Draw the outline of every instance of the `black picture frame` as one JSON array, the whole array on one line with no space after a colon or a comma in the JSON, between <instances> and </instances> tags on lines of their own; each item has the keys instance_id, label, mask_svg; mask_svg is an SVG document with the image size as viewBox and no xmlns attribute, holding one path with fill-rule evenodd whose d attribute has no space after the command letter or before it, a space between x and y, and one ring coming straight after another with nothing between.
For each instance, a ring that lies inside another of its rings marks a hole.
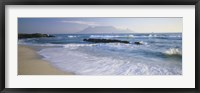
<instances>
[{"instance_id":1,"label":"black picture frame","mask_svg":"<svg viewBox=\"0 0 200 93\"><path fill-rule=\"evenodd\" d=\"M0 66L0 89L1 93L36 93L34 92L41 93L69 93L79 93L77 92L92 93L94 92L99 93L108 93L112 92L117 93L164 93L200 93L200 85L199 87L200 81L199 82L200 76L200 69L199 56L198 58L199 52L199 44L200 35L199 37L200 27L200 0L1 0L0 3L0 30L1 28L0 35L1 38L0 41L1 46L0 51L0 61L1 59ZM5 52L5 41L6 43L5 36L5 6L8 5L195 5L195 88L91 88L41 88L5 88L5 61L6 63L5 57L6 59Z\"/></svg>"}]
</instances>

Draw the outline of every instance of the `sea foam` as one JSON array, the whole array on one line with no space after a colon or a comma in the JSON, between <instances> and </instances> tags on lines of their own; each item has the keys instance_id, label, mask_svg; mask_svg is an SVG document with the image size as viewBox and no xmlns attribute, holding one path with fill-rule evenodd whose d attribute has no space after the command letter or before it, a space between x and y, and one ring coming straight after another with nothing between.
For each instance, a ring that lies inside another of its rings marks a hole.
<instances>
[{"instance_id":1,"label":"sea foam","mask_svg":"<svg viewBox=\"0 0 200 93\"><path fill-rule=\"evenodd\" d=\"M167 50L166 49L165 54L170 55L182 55L182 52L177 48L171 48Z\"/></svg>"},{"instance_id":2,"label":"sea foam","mask_svg":"<svg viewBox=\"0 0 200 93\"><path fill-rule=\"evenodd\" d=\"M37 52L44 57L44 60L46 60L59 69L65 71L74 72L75 74L82 75L181 75L182 71L181 69L181 64L178 64L179 66L177 66L177 63L175 65L173 62L169 63L159 62L159 60L153 59L146 59L141 58L137 59L137 57L125 58L121 59L119 58L115 58L108 56L99 56L93 55L96 53L85 53L82 51L78 51L79 48L83 49L83 47L92 47L97 45L84 45L86 46L81 45L74 45L70 44L72 45L65 45L65 48L50 48L42 49L41 51ZM76 46L76 50L72 47Z\"/></svg>"}]
</instances>

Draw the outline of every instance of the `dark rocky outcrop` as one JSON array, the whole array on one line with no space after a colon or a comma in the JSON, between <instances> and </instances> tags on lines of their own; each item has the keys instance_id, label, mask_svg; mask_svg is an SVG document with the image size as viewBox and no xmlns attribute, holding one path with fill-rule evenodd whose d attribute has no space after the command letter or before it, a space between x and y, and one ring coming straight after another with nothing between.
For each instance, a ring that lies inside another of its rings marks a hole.
<instances>
[{"instance_id":1,"label":"dark rocky outcrop","mask_svg":"<svg viewBox=\"0 0 200 93\"><path fill-rule=\"evenodd\" d=\"M35 38L48 37L54 37L56 36L45 34L36 33L32 34L18 34L18 38L20 39L29 38Z\"/></svg>"},{"instance_id":2,"label":"dark rocky outcrop","mask_svg":"<svg viewBox=\"0 0 200 93\"><path fill-rule=\"evenodd\" d=\"M129 43L129 41L116 40L112 39L98 39L91 38L87 39L83 39L83 41L91 42L96 43Z\"/></svg>"},{"instance_id":3,"label":"dark rocky outcrop","mask_svg":"<svg viewBox=\"0 0 200 93\"><path fill-rule=\"evenodd\" d=\"M142 45L144 43L140 42L133 42L137 45Z\"/></svg>"}]
</instances>

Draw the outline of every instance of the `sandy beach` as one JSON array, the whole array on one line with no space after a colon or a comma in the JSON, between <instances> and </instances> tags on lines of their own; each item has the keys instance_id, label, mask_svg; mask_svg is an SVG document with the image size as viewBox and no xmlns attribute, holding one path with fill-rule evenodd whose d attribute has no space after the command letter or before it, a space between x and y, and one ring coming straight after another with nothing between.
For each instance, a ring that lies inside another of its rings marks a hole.
<instances>
[{"instance_id":1,"label":"sandy beach","mask_svg":"<svg viewBox=\"0 0 200 93\"><path fill-rule=\"evenodd\" d=\"M64 72L59 70L52 66L47 62L46 61L41 59L39 55L37 54L35 50L31 48L32 47L18 45L18 75L72 75L72 73Z\"/></svg>"}]
</instances>

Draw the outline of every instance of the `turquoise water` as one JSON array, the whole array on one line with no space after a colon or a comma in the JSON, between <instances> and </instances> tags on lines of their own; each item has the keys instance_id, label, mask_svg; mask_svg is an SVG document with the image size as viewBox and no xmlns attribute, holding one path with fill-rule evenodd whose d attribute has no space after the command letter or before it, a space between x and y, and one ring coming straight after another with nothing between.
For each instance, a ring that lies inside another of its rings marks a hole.
<instances>
[{"instance_id":1,"label":"turquoise water","mask_svg":"<svg viewBox=\"0 0 200 93\"><path fill-rule=\"evenodd\" d=\"M69 71L79 75L182 75L182 33L148 33L146 34L136 33L134 34L54 34L55 37L47 38L43 38L21 39L19 40L19 44L23 44L33 46L54 46L52 47L44 48L37 53L44 57L42 58L59 69L65 71ZM130 44L116 43L96 43L86 42L82 40L86 38L97 38L110 39L125 40L130 42ZM133 42L141 42L143 45L137 45Z\"/></svg>"}]
</instances>

